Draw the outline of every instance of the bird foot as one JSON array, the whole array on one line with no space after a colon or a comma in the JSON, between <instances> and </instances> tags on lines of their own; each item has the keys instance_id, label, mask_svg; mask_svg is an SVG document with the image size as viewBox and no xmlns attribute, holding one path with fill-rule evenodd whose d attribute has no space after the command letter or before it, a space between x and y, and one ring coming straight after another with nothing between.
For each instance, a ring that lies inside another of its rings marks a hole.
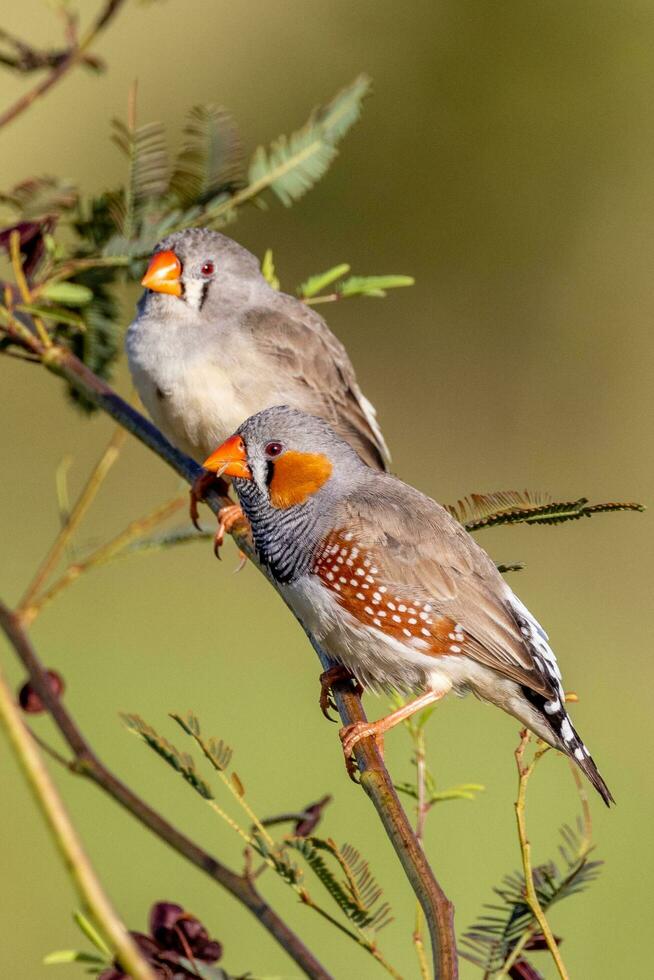
<instances>
[{"instance_id":1,"label":"bird foot","mask_svg":"<svg viewBox=\"0 0 654 980\"><path fill-rule=\"evenodd\" d=\"M195 480L192 485L189 492L190 501L189 506L189 515L192 522L197 530L201 530L199 523L199 519L198 504L204 501L207 491L214 488L217 492L226 496L228 492L228 485L223 478L218 477L210 471L204 470Z\"/></svg>"},{"instance_id":2,"label":"bird foot","mask_svg":"<svg viewBox=\"0 0 654 980\"><path fill-rule=\"evenodd\" d=\"M348 669L342 665L338 664L331 667L322 673L319 678L321 688L319 702L322 713L326 719L333 722L338 721L329 714L329 708L336 710L336 706L331 693L332 686L337 682L350 680L353 684L355 693L360 697L363 693L363 688Z\"/></svg>"},{"instance_id":3,"label":"bird foot","mask_svg":"<svg viewBox=\"0 0 654 980\"><path fill-rule=\"evenodd\" d=\"M230 533L239 521L246 521L245 516L239 504L231 504L224 507L217 513L218 521L218 528L214 537L214 553L216 558L220 559L220 549L224 541L225 534Z\"/></svg>"},{"instance_id":4,"label":"bird foot","mask_svg":"<svg viewBox=\"0 0 654 980\"><path fill-rule=\"evenodd\" d=\"M364 738L372 737L383 761L384 754L384 730L378 722L359 721L339 729L339 736L343 750L346 767L348 774L352 780L356 781L357 764L353 756L354 747Z\"/></svg>"}]
</instances>

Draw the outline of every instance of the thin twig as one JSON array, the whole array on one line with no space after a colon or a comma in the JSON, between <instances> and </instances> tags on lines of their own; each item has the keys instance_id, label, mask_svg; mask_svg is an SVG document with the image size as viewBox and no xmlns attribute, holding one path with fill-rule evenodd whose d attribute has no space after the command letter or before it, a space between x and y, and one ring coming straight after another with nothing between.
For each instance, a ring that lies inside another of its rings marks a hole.
<instances>
[{"instance_id":1,"label":"thin twig","mask_svg":"<svg viewBox=\"0 0 654 980\"><path fill-rule=\"evenodd\" d=\"M105 894L37 748L22 720L4 676L0 671L0 719L5 727L16 756L63 860L66 869L85 907L89 911L126 972L136 980L155 980L154 973L120 921L108 898Z\"/></svg>"},{"instance_id":2,"label":"thin twig","mask_svg":"<svg viewBox=\"0 0 654 980\"><path fill-rule=\"evenodd\" d=\"M91 269L113 267L126 267L129 263L129 258L125 256L110 256L104 257L100 256L93 258L71 259L54 269L37 284L32 286L31 290L32 300L37 299L44 289L53 284L70 278L80 272Z\"/></svg>"},{"instance_id":3,"label":"thin twig","mask_svg":"<svg viewBox=\"0 0 654 980\"><path fill-rule=\"evenodd\" d=\"M501 970L494 976L494 980L502 980L509 977L511 968L515 965L530 940L539 928L537 923L533 923L530 927L526 929L520 939L514 946L509 955L503 964Z\"/></svg>"},{"instance_id":4,"label":"thin twig","mask_svg":"<svg viewBox=\"0 0 654 980\"><path fill-rule=\"evenodd\" d=\"M363 739L356 745L354 754L359 768L361 784L374 806L424 912L431 937L435 980L456 980L458 969L452 905L438 883L399 800L389 773L373 740ZM150 448L190 484L204 472L195 462L173 447L153 425L123 400L66 348L55 345L47 350L39 349L45 366L66 380ZM367 720L360 699L354 692L348 681L335 683L333 693L343 724ZM250 558L254 557L251 539L242 525L236 525L233 536L240 550ZM206 495L207 503L215 513L229 501L213 490ZM334 664L311 636L307 634L325 670Z\"/></svg>"},{"instance_id":5,"label":"thin twig","mask_svg":"<svg viewBox=\"0 0 654 980\"><path fill-rule=\"evenodd\" d=\"M32 646L18 616L0 602L0 625L18 656L28 671L31 682L75 757L66 767L73 772L88 778L179 854L223 887L247 908L287 952L306 976L316 980L334 980L301 941L269 905L248 879L234 872L188 838L138 796L107 769L95 753L61 700L53 694L45 669Z\"/></svg>"},{"instance_id":6,"label":"thin twig","mask_svg":"<svg viewBox=\"0 0 654 980\"><path fill-rule=\"evenodd\" d=\"M132 522L119 534L108 542L96 549L83 559L72 563L52 585L26 604L24 600L21 604L20 615L25 625L31 625L42 609L62 592L67 587L79 579L83 573L90 569L101 565L115 558L130 545L155 527L187 505L187 496L176 496L160 505L147 515Z\"/></svg>"},{"instance_id":7,"label":"thin twig","mask_svg":"<svg viewBox=\"0 0 654 980\"><path fill-rule=\"evenodd\" d=\"M423 927L424 917L421 906L417 902L414 931L412 937L416 952L420 972L421 980L430 980L430 974L423 936Z\"/></svg>"},{"instance_id":8,"label":"thin twig","mask_svg":"<svg viewBox=\"0 0 654 980\"><path fill-rule=\"evenodd\" d=\"M43 739L32 729L28 729L32 738L44 753L60 765L72 773L76 773L76 765L75 761L71 761L66 758Z\"/></svg>"},{"instance_id":9,"label":"thin twig","mask_svg":"<svg viewBox=\"0 0 654 980\"><path fill-rule=\"evenodd\" d=\"M23 270L20 249L20 233L17 229L10 233L10 256L15 279L19 291L23 302L29 304L32 300L31 293ZM34 314L32 318L35 325L41 342L45 347L49 347L52 343L51 339L41 318Z\"/></svg>"},{"instance_id":10,"label":"thin twig","mask_svg":"<svg viewBox=\"0 0 654 980\"><path fill-rule=\"evenodd\" d=\"M87 50L125 2L125 0L106 0L100 13L79 44L71 46L67 53L46 77L41 80L35 87L22 96L11 106L0 115L0 128L11 122L31 106L36 100L44 95L72 69L75 65L83 60Z\"/></svg>"},{"instance_id":11,"label":"thin twig","mask_svg":"<svg viewBox=\"0 0 654 980\"><path fill-rule=\"evenodd\" d=\"M70 539L82 520L108 473L117 460L126 436L125 430L117 425L105 449L92 470L82 491L70 513L66 522L57 535L53 544L21 599L17 610L20 615L26 615L35 598L58 562Z\"/></svg>"},{"instance_id":12,"label":"thin twig","mask_svg":"<svg viewBox=\"0 0 654 980\"><path fill-rule=\"evenodd\" d=\"M420 725L414 724L410 728L410 734L414 741L415 754L417 801L416 836L421 846L424 846L424 830L427 815L431 807L426 800L426 756L424 730ZM424 917L419 903L416 909L415 925L413 935L413 939L422 980L430 980L430 974L425 949L423 933L423 923Z\"/></svg>"},{"instance_id":13,"label":"thin twig","mask_svg":"<svg viewBox=\"0 0 654 980\"><path fill-rule=\"evenodd\" d=\"M342 294L338 292L331 292L333 293L309 297L303 297L302 300L306 305L311 306L318 305L330 302L335 302L342 299Z\"/></svg>"},{"instance_id":14,"label":"thin twig","mask_svg":"<svg viewBox=\"0 0 654 980\"><path fill-rule=\"evenodd\" d=\"M553 959L561 980L568 980L568 974L562 960L559 949L537 895L534 883L531 861L531 846L527 836L525 814L525 807L527 783L538 761L548 749L537 750L531 764L523 766L524 752L531 739L530 731L524 730L521 734L520 742L515 754L519 780L515 810L525 883L526 900L541 930Z\"/></svg>"},{"instance_id":15,"label":"thin twig","mask_svg":"<svg viewBox=\"0 0 654 980\"><path fill-rule=\"evenodd\" d=\"M303 885L289 877L284 876L283 880L298 896L303 904L314 911L365 950L396 980L404 980L383 955L376 944L356 922L351 929L315 901ZM210 808L228 824L247 844L249 853L258 849L257 840L242 827L212 798L205 801ZM278 872L275 862L270 854L262 853L264 866ZM258 829L262 828L262 822L253 813L248 805L245 813L253 819L254 826ZM338 854L334 853L351 883L354 884L345 865L340 859ZM264 830L266 842L272 851L276 844ZM227 782L225 774L219 770L219 774Z\"/></svg>"}]
</instances>

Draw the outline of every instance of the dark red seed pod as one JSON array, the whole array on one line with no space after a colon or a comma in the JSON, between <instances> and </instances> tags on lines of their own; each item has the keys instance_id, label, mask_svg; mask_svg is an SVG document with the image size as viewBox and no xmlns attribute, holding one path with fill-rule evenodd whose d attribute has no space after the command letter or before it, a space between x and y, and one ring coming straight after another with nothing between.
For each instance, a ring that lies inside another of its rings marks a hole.
<instances>
[{"instance_id":1,"label":"dark red seed pod","mask_svg":"<svg viewBox=\"0 0 654 980\"><path fill-rule=\"evenodd\" d=\"M326 795L321 800L309 805L304 809L302 817L296 823L294 829L295 834L300 837L305 837L312 834L322 817L324 809L332 799L331 795Z\"/></svg>"},{"instance_id":2,"label":"dark red seed pod","mask_svg":"<svg viewBox=\"0 0 654 980\"><path fill-rule=\"evenodd\" d=\"M18 702L23 711L34 714L41 713L46 710L40 696L37 692L32 683L28 681L20 688L18 695ZM55 671L49 669L46 673L50 684L51 691L57 698L61 696L65 689L65 685L62 676Z\"/></svg>"},{"instance_id":3,"label":"dark red seed pod","mask_svg":"<svg viewBox=\"0 0 654 980\"><path fill-rule=\"evenodd\" d=\"M509 977L513 980L544 980L543 976L525 959L520 959L509 969Z\"/></svg>"}]
</instances>

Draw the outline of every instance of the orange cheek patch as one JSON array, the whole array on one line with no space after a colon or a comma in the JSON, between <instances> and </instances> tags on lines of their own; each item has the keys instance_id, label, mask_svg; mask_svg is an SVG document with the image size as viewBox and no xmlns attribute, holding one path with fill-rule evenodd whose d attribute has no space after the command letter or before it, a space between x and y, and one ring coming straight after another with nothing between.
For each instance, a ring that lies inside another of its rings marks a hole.
<instances>
[{"instance_id":1,"label":"orange cheek patch","mask_svg":"<svg viewBox=\"0 0 654 980\"><path fill-rule=\"evenodd\" d=\"M319 490L332 474L332 465L325 455L287 451L274 462L274 472L269 489L272 506L281 509L304 503L308 498Z\"/></svg>"}]
</instances>

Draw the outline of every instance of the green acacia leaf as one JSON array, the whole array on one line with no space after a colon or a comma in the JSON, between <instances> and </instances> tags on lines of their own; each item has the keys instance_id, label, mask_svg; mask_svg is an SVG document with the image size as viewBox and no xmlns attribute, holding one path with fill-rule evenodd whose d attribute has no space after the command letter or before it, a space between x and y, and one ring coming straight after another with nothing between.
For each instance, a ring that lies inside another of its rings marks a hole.
<instances>
[{"instance_id":1,"label":"green acacia leaf","mask_svg":"<svg viewBox=\"0 0 654 980\"><path fill-rule=\"evenodd\" d=\"M279 292L280 286L280 282L276 274L272 248L268 248L265 253L261 265L261 270L262 274L271 287Z\"/></svg>"},{"instance_id":2,"label":"green acacia leaf","mask_svg":"<svg viewBox=\"0 0 654 980\"><path fill-rule=\"evenodd\" d=\"M52 965L65 964L77 962L102 966L107 966L110 961L95 954L82 951L68 950L50 952L42 961L44 965Z\"/></svg>"},{"instance_id":3,"label":"green acacia leaf","mask_svg":"<svg viewBox=\"0 0 654 980\"><path fill-rule=\"evenodd\" d=\"M131 714L121 714L121 718L130 732L138 736L161 758L172 768L179 773L190 786L203 798L211 801L214 797L209 785L197 771L194 760L188 753L182 752L166 739L160 735L137 715ZM176 721L178 716L174 716Z\"/></svg>"},{"instance_id":4,"label":"green acacia leaf","mask_svg":"<svg viewBox=\"0 0 654 980\"><path fill-rule=\"evenodd\" d=\"M595 514L622 511L644 512L645 508L642 504L634 502L613 502L590 504L587 498L564 502L553 501L549 494L538 491L521 491L510 490L483 494L472 494L460 500L454 505L445 505L446 509L469 531L505 524L525 523L532 524L556 524L591 516Z\"/></svg>"},{"instance_id":5,"label":"green acacia leaf","mask_svg":"<svg viewBox=\"0 0 654 980\"><path fill-rule=\"evenodd\" d=\"M184 144L177 158L170 184L170 191L183 207L198 202L204 203L225 189L232 190L242 184L243 151L237 127L231 115L223 108L214 104L193 106L189 111L184 129Z\"/></svg>"},{"instance_id":6,"label":"green acacia leaf","mask_svg":"<svg viewBox=\"0 0 654 980\"><path fill-rule=\"evenodd\" d=\"M57 306L45 306L37 304L22 304L16 307L17 311L39 316L42 318L52 320L72 326L83 332L86 328L85 323L81 315L73 313L69 310L65 308Z\"/></svg>"},{"instance_id":7,"label":"green acacia leaf","mask_svg":"<svg viewBox=\"0 0 654 980\"><path fill-rule=\"evenodd\" d=\"M379 276L353 276L338 285L338 292L344 298L359 295L377 297L383 297L388 289L410 286L415 282L414 277L403 275L383 275Z\"/></svg>"},{"instance_id":8,"label":"green acacia leaf","mask_svg":"<svg viewBox=\"0 0 654 980\"><path fill-rule=\"evenodd\" d=\"M86 286L79 283L65 281L47 284L39 291L42 298L68 306L78 307L88 305L93 299L93 291Z\"/></svg>"},{"instance_id":9,"label":"green acacia leaf","mask_svg":"<svg viewBox=\"0 0 654 980\"><path fill-rule=\"evenodd\" d=\"M346 263L342 263L333 267L330 269L310 277L298 287L297 292L300 297L304 299L310 298L317 295L334 282L339 279L350 271L350 265Z\"/></svg>"},{"instance_id":10,"label":"green acacia leaf","mask_svg":"<svg viewBox=\"0 0 654 980\"><path fill-rule=\"evenodd\" d=\"M289 206L313 186L325 173L337 154L336 145L360 116L362 102L370 87L370 80L362 75L342 91L326 106L313 111L306 124L289 137L282 135L267 149L261 146L255 151L248 172L248 186L257 194L270 188L285 206Z\"/></svg>"},{"instance_id":11,"label":"green acacia leaf","mask_svg":"<svg viewBox=\"0 0 654 980\"><path fill-rule=\"evenodd\" d=\"M86 917L82 911L76 910L73 914L74 921L86 937L105 957L112 958L112 952L92 922Z\"/></svg>"},{"instance_id":12,"label":"green acacia leaf","mask_svg":"<svg viewBox=\"0 0 654 980\"><path fill-rule=\"evenodd\" d=\"M493 902L485 904L483 913L469 930L463 934L460 953L465 959L477 965L489 975L498 972L515 946L535 925L533 913L525 898L525 881L522 873L515 872L504 876L500 884L493 889ZM556 903L583 890L598 877L602 862L589 860L589 849L580 820L577 832L565 824L560 830L561 840L559 848L560 862L549 861L533 868L533 882L541 909L546 912Z\"/></svg>"}]
</instances>

